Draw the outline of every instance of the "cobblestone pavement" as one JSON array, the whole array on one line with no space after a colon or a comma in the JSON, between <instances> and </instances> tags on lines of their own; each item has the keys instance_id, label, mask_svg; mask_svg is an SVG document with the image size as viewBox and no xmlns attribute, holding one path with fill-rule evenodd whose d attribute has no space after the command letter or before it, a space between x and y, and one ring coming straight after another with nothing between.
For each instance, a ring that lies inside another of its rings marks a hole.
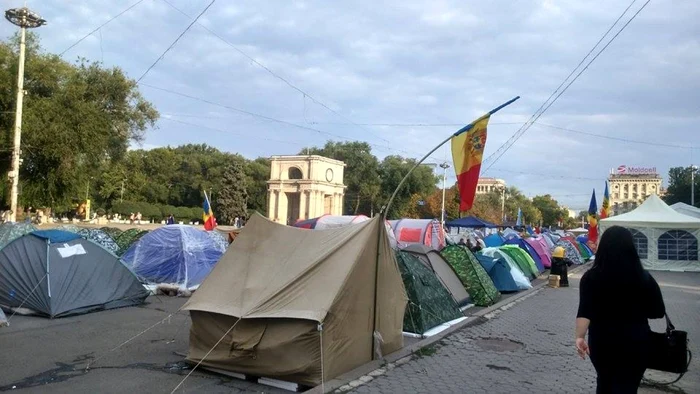
<instances>
[{"instance_id":1,"label":"cobblestone pavement","mask_svg":"<svg viewBox=\"0 0 700 394\"><path fill-rule=\"evenodd\" d=\"M511 307L507 305L476 322L412 356L373 372L335 391L352 391L358 393L541 393L595 393L595 372L590 362L577 357L573 341L573 326L578 303L579 274L571 277L571 287L559 289L543 288ZM688 330L694 354L700 355L700 273L655 272L655 276L661 285L668 311L677 329ZM643 386L639 393L675 392L684 393L700 392L700 369L695 361L689 372L679 383L663 391ZM648 372L648 376L667 381L673 380L675 376ZM654 321L651 327L659 332L665 327L662 321Z\"/></svg>"}]
</instances>

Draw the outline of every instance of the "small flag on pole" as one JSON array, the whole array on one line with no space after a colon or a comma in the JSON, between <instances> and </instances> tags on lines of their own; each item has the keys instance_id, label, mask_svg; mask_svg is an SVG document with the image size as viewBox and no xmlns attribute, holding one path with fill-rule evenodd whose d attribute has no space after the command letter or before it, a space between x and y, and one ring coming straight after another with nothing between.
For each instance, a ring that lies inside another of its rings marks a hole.
<instances>
[{"instance_id":1,"label":"small flag on pole","mask_svg":"<svg viewBox=\"0 0 700 394\"><path fill-rule=\"evenodd\" d=\"M601 209L600 219L604 219L610 217L611 213L610 204L610 199L608 185L607 181L606 180L604 194Z\"/></svg>"},{"instance_id":2,"label":"small flag on pole","mask_svg":"<svg viewBox=\"0 0 700 394\"><path fill-rule=\"evenodd\" d=\"M204 191L204 195L205 199L203 205L203 216L204 228L207 232L213 230L216 226L216 220L213 213L206 191Z\"/></svg>"},{"instance_id":3,"label":"small flag on pole","mask_svg":"<svg viewBox=\"0 0 700 394\"><path fill-rule=\"evenodd\" d=\"M589 242L597 243L598 233L597 207L597 205L595 194L595 190L593 190L588 212L588 221L589 225L588 232L588 236Z\"/></svg>"},{"instance_id":4,"label":"small flag on pole","mask_svg":"<svg viewBox=\"0 0 700 394\"><path fill-rule=\"evenodd\" d=\"M518 208L517 220L516 221L516 226L521 226L523 225L522 220L522 213L521 208Z\"/></svg>"},{"instance_id":5,"label":"small flag on pole","mask_svg":"<svg viewBox=\"0 0 700 394\"><path fill-rule=\"evenodd\" d=\"M487 126L491 115L488 115L477 120L468 131L453 136L451 140L451 147L454 166L460 198L460 204L459 209L461 213L470 210L473 205L485 146L487 137Z\"/></svg>"}]
</instances>

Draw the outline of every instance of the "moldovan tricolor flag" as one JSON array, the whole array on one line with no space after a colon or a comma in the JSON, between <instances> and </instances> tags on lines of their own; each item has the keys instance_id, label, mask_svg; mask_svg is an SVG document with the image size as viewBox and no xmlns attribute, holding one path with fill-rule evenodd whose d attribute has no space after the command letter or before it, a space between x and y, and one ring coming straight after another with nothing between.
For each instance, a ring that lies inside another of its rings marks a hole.
<instances>
[{"instance_id":1,"label":"moldovan tricolor flag","mask_svg":"<svg viewBox=\"0 0 700 394\"><path fill-rule=\"evenodd\" d=\"M474 200L485 146L487 137L487 127L490 115L488 115L479 119L469 130L454 135L451 140L451 147L458 188L460 196L460 212L471 210Z\"/></svg>"},{"instance_id":2,"label":"moldovan tricolor flag","mask_svg":"<svg viewBox=\"0 0 700 394\"><path fill-rule=\"evenodd\" d=\"M595 194L595 189L593 192L590 203L588 213L588 221L589 225L588 232L588 240L593 243L597 243L598 231L597 208L597 204Z\"/></svg>"},{"instance_id":3,"label":"moldovan tricolor flag","mask_svg":"<svg viewBox=\"0 0 700 394\"><path fill-rule=\"evenodd\" d=\"M601 208L600 219L604 219L610 217L611 212L610 205L610 201L608 185L607 180L605 186L604 196Z\"/></svg>"},{"instance_id":4,"label":"moldovan tricolor flag","mask_svg":"<svg viewBox=\"0 0 700 394\"><path fill-rule=\"evenodd\" d=\"M203 216L204 228L207 232L213 230L216 226L216 220L213 213L208 197L205 190L204 195L205 199L203 205Z\"/></svg>"}]
</instances>

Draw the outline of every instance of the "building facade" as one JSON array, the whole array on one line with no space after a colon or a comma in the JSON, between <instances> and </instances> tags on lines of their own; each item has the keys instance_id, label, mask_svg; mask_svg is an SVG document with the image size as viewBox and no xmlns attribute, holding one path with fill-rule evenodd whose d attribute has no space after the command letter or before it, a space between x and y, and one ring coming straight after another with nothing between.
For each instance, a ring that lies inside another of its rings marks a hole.
<instances>
[{"instance_id":1,"label":"building facade","mask_svg":"<svg viewBox=\"0 0 700 394\"><path fill-rule=\"evenodd\" d=\"M631 211L644 201L650 194L656 194L663 197L664 192L662 185L662 177L657 173L656 168L650 168L630 167L623 165L611 170L608 179L610 198L610 204L613 214L616 215Z\"/></svg>"},{"instance_id":2,"label":"building facade","mask_svg":"<svg viewBox=\"0 0 700 394\"><path fill-rule=\"evenodd\" d=\"M503 179L491 178L486 177L484 178L479 178L477 186L476 194L486 194L495 191L501 192L506 187L506 183Z\"/></svg>"},{"instance_id":3,"label":"building facade","mask_svg":"<svg viewBox=\"0 0 700 394\"><path fill-rule=\"evenodd\" d=\"M331 159L316 155L298 156L272 156L270 180L268 182L268 210L267 217L273 221L289 225L293 225L297 221L317 217L325 214L336 215L342 215L345 186L343 182L345 164L341 161Z\"/></svg>"}]
</instances>

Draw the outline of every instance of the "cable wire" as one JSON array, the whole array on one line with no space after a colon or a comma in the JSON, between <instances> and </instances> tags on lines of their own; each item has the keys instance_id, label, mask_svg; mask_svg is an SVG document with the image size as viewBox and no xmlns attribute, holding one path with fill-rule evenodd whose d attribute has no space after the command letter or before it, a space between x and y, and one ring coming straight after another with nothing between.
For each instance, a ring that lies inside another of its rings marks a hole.
<instances>
[{"instance_id":1,"label":"cable wire","mask_svg":"<svg viewBox=\"0 0 700 394\"><path fill-rule=\"evenodd\" d=\"M568 132L580 134L594 137L630 143L640 144L653 146L658 147L663 147L683 149L700 149L700 147L687 146L645 141L629 139L598 134L582 131L572 129L543 123L535 121L536 125Z\"/></svg>"},{"instance_id":2,"label":"cable wire","mask_svg":"<svg viewBox=\"0 0 700 394\"><path fill-rule=\"evenodd\" d=\"M186 28L171 44L155 61L137 80L137 83L141 81L157 64L177 43L191 28L208 9L214 4L216 0L212 0Z\"/></svg>"},{"instance_id":3,"label":"cable wire","mask_svg":"<svg viewBox=\"0 0 700 394\"><path fill-rule=\"evenodd\" d=\"M488 171L491 166L501 158L530 127L537 119L543 115L580 76L590 66L636 17L649 3L652 0L647 0L644 4L617 32L603 47L557 95L557 93L561 87L589 56L627 12L632 5L637 1L633 0L632 2L618 18L593 48L563 82L530 118L527 122L522 125L514 135L497 150L484 161L489 163L487 167L484 171ZM555 96L552 100L552 96Z\"/></svg>"},{"instance_id":4,"label":"cable wire","mask_svg":"<svg viewBox=\"0 0 700 394\"><path fill-rule=\"evenodd\" d=\"M284 83L294 90L302 94L304 99L308 98L310 100L314 103L326 109L332 113L356 126L361 128L370 134L390 144L390 141L365 128L363 124L357 123L345 116L334 110L324 103L314 97L310 94L290 82L285 78L281 76L245 52L229 41L206 26L198 23L201 27L211 34L216 37L253 63ZM172 4L167 0L161 0L165 3L186 17L191 18L188 14ZM314 124L312 121L310 124Z\"/></svg>"},{"instance_id":5,"label":"cable wire","mask_svg":"<svg viewBox=\"0 0 700 394\"><path fill-rule=\"evenodd\" d=\"M118 14L108 20L84 36L60 53L58 57L61 57L68 51L80 43L85 39L93 34L111 22L124 14L144 1L145 0L140 0L138 1L122 11Z\"/></svg>"}]
</instances>

